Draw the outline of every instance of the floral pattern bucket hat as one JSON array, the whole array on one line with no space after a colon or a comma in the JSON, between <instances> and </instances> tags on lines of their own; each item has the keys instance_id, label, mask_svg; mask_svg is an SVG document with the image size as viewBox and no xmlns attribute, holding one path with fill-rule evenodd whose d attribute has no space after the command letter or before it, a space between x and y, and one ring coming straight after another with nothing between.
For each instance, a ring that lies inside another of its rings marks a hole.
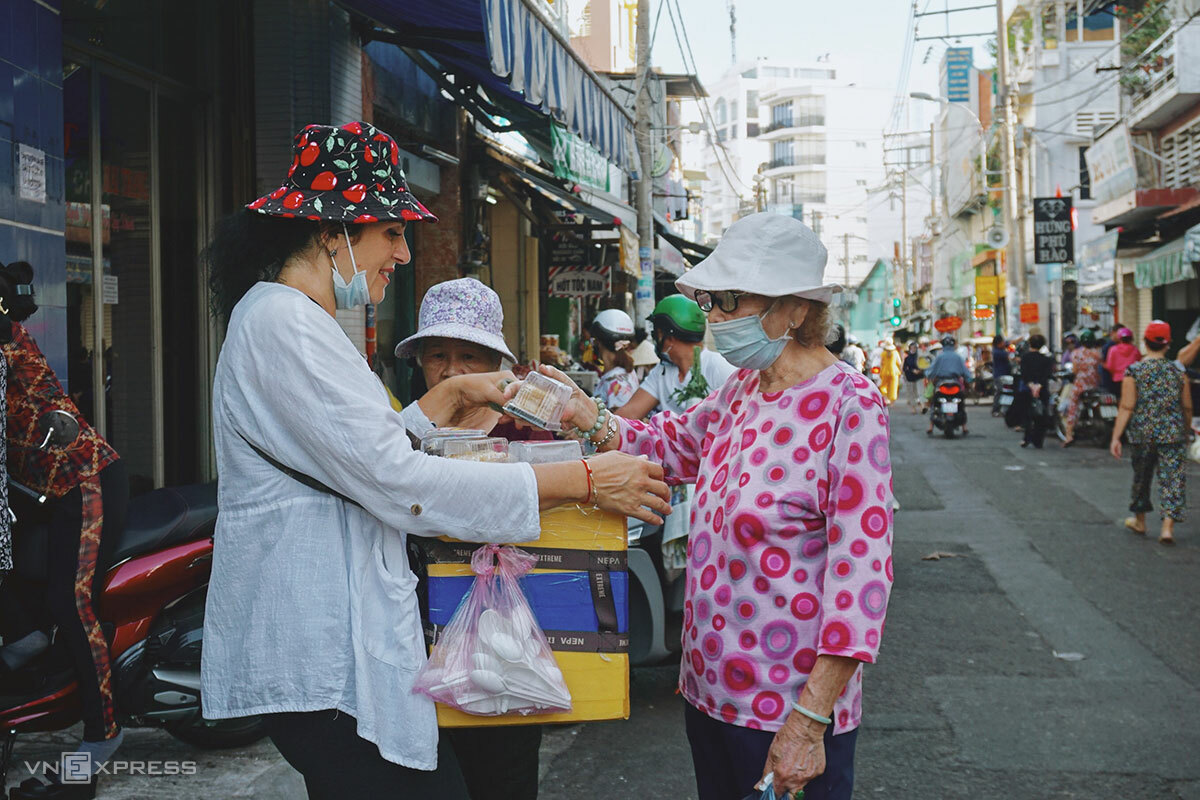
<instances>
[{"instance_id":1,"label":"floral pattern bucket hat","mask_svg":"<svg viewBox=\"0 0 1200 800\"><path fill-rule=\"evenodd\" d=\"M413 196L399 163L399 147L392 137L366 122L352 122L340 127L311 124L300 130L294 138L293 159L286 178L280 187L248 204L247 208L266 215L359 223L368 223L382 220L437 221L437 217Z\"/></svg>"}]
</instances>

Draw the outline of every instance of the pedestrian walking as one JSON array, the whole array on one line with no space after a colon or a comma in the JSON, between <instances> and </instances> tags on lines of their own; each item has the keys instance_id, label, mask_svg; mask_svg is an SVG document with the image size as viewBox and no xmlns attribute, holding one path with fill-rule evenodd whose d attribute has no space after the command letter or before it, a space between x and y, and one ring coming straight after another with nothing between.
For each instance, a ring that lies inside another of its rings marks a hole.
<instances>
[{"instance_id":1,"label":"pedestrian walking","mask_svg":"<svg viewBox=\"0 0 1200 800\"><path fill-rule=\"evenodd\" d=\"M1043 449L1045 435L1050 419L1050 404L1053 400L1049 388L1049 383L1054 370L1054 359L1042 351L1046 344L1045 336L1036 333L1029 338L1029 350L1020 360L1022 389L1029 393L1029 405L1024 427L1022 447L1033 446L1038 449Z\"/></svg>"},{"instance_id":2,"label":"pedestrian walking","mask_svg":"<svg viewBox=\"0 0 1200 800\"><path fill-rule=\"evenodd\" d=\"M899 392L899 385L902 378L902 360L893 341L889 340L884 342L880 362L881 391L885 399L886 404L890 406L896 402Z\"/></svg>"},{"instance_id":3,"label":"pedestrian walking","mask_svg":"<svg viewBox=\"0 0 1200 800\"><path fill-rule=\"evenodd\" d=\"M1131 511L1134 516L1125 520L1125 526L1141 536L1146 533L1145 514L1153 509L1150 499L1150 486L1156 471L1159 484L1160 513L1162 518L1159 543L1174 544L1174 524L1184 519L1186 506L1185 493L1186 445L1191 436L1192 401L1188 382L1175 364L1164 357L1172 336L1168 323L1156 320L1148 324L1144 333L1144 342L1147 352L1145 359L1129 365L1125 370L1122 386L1120 406L1110 445L1113 456L1119 459L1122 454L1121 438L1124 433L1129 443L1133 474Z\"/></svg>"},{"instance_id":4,"label":"pedestrian walking","mask_svg":"<svg viewBox=\"0 0 1200 800\"><path fill-rule=\"evenodd\" d=\"M411 440L439 425L471 425L497 419L489 404L507 401L497 382L512 373L465 374L446 378L397 414L385 388L338 324L335 311L383 301L392 271L409 261L405 224L436 219L408 190L394 139L366 122L341 126L308 125L294 136L292 167L279 187L218 224L207 254L214 309L228 325L214 380L213 419L218 472L219 511L206 613L201 678L205 718L216 719L261 715L280 754L303 775L310 798L466 798L467 790L452 751L439 741L433 701L412 691L414 675L427 658L413 575L405 555L408 535L449 536L468 541L517 542L540 535L539 509L591 499L601 507L656 523L668 508L660 467L625 456L570 465L486 464L429 457L412 448Z\"/></svg>"},{"instance_id":5,"label":"pedestrian walking","mask_svg":"<svg viewBox=\"0 0 1200 800\"><path fill-rule=\"evenodd\" d=\"M1104 368L1112 378L1114 385L1114 393L1119 393L1126 368L1141 359L1141 353L1133 343L1133 333L1130 329L1123 327L1117 331L1118 339L1117 343L1106 348Z\"/></svg>"},{"instance_id":6,"label":"pedestrian walking","mask_svg":"<svg viewBox=\"0 0 1200 800\"><path fill-rule=\"evenodd\" d=\"M847 336L847 344L842 354L841 359L852 366L860 374L865 372L866 360L866 355L860 344L858 337L852 334Z\"/></svg>"},{"instance_id":7,"label":"pedestrian walking","mask_svg":"<svg viewBox=\"0 0 1200 800\"><path fill-rule=\"evenodd\" d=\"M664 411L645 421L615 420L600 449L620 448L662 463L670 481L696 484L690 536L681 690L700 800L743 798L766 773L773 773L777 797L803 788L806 800L848 800L852 794L854 749L861 713L862 665L876 659L892 580L891 556L892 498L887 414L879 392L868 380L825 350L829 302L837 286L823 282L826 251L812 231L794 218L762 212L733 223L710 256L676 282L707 314L716 346L739 371L718 391L682 415ZM595 404L577 390L569 414L574 425L587 430L598 418Z\"/></svg>"},{"instance_id":8,"label":"pedestrian walking","mask_svg":"<svg viewBox=\"0 0 1200 800\"><path fill-rule=\"evenodd\" d=\"M1072 392L1064 416L1066 437L1062 444L1063 448L1074 445L1074 429L1078 418L1082 394L1087 390L1098 388L1100 384L1101 348L1104 342L1091 329L1083 331L1079 338L1080 344L1073 353L1071 361L1074 375Z\"/></svg>"},{"instance_id":9,"label":"pedestrian walking","mask_svg":"<svg viewBox=\"0 0 1200 800\"><path fill-rule=\"evenodd\" d=\"M1002 378L1013 374L1012 365L1007 347L1007 343L1003 336L996 334L993 339L991 349L991 358L993 378L993 393L992 416L998 416L1001 412L1000 401L1002 394L1000 388Z\"/></svg>"},{"instance_id":10,"label":"pedestrian walking","mask_svg":"<svg viewBox=\"0 0 1200 800\"><path fill-rule=\"evenodd\" d=\"M920 358L918 350L918 345L915 341L908 344L908 351L903 363L903 373L905 397L914 415L920 413L922 406L922 384L924 377L924 371L919 364Z\"/></svg>"}]
</instances>

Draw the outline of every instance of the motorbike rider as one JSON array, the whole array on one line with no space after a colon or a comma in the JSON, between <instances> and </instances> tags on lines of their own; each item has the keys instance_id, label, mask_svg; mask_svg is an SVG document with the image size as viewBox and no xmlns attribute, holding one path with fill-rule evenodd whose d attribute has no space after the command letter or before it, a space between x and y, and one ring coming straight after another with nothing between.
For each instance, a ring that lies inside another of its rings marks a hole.
<instances>
[{"instance_id":1,"label":"motorbike rider","mask_svg":"<svg viewBox=\"0 0 1200 800\"><path fill-rule=\"evenodd\" d=\"M632 399L638 390L639 381L634 371L632 353L638 338L632 319L624 311L617 309L607 309L598 313L588 326L604 369L596 388L595 396L604 402L609 409L616 413Z\"/></svg>"},{"instance_id":2,"label":"motorbike rider","mask_svg":"<svg viewBox=\"0 0 1200 800\"><path fill-rule=\"evenodd\" d=\"M632 419L644 418L657 407L677 413L681 413L720 387L737 371L723 356L702 346L706 328L706 317L694 301L681 294L673 294L661 300L648 318L652 325L655 348L662 362L652 369L628 403L617 412L619 416Z\"/></svg>"},{"instance_id":3,"label":"motorbike rider","mask_svg":"<svg viewBox=\"0 0 1200 800\"><path fill-rule=\"evenodd\" d=\"M125 466L115 450L82 418L31 335L21 323L37 311L33 288L33 268L27 262L16 262L0 269L0 302L12 321L12 339L1 348L8 366L7 399L7 466L10 479L48 498L43 507L48 518L45 611L64 643L78 681L84 726L83 739L75 752L89 754L92 771L89 782L49 784L27 792L26 796L61 798L93 796L95 772L114 755L124 736L115 719L109 647L98 621L95 599L102 587L103 563L124 530L128 497L128 480ZM3 618L6 645L0 653L0 672L21 668L49 643L34 614L6 581ZM79 435L69 447L41 449L46 434L38 425L52 411L67 412L79 422ZM88 763L85 755L74 763Z\"/></svg>"},{"instance_id":4,"label":"motorbike rider","mask_svg":"<svg viewBox=\"0 0 1200 800\"><path fill-rule=\"evenodd\" d=\"M956 347L956 339L952 336L948 335L943 337L941 341L942 347L940 352L926 371L926 376L930 383L930 389L934 388L939 380L957 380L963 389L973 377L964 360ZM965 406L962 411L964 419L962 430L963 435L969 434L965 421ZM931 414L927 433L932 435L933 427L933 415Z\"/></svg>"},{"instance_id":5,"label":"motorbike rider","mask_svg":"<svg viewBox=\"0 0 1200 800\"><path fill-rule=\"evenodd\" d=\"M852 334L847 337L847 344L841 356L841 359L852 366L860 373L864 372L866 361L866 354L860 345L859 338Z\"/></svg>"}]
</instances>

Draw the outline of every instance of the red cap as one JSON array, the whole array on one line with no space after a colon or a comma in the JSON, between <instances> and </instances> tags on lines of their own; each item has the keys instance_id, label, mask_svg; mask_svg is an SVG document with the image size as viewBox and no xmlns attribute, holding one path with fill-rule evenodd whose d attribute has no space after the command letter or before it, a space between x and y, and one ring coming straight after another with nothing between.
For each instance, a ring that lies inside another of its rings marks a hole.
<instances>
[{"instance_id":1,"label":"red cap","mask_svg":"<svg viewBox=\"0 0 1200 800\"><path fill-rule=\"evenodd\" d=\"M1169 324L1160 320L1154 320L1148 324L1144 332L1144 338L1149 341L1157 343L1164 343L1170 341L1171 333Z\"/></svg>"}]
</instances>

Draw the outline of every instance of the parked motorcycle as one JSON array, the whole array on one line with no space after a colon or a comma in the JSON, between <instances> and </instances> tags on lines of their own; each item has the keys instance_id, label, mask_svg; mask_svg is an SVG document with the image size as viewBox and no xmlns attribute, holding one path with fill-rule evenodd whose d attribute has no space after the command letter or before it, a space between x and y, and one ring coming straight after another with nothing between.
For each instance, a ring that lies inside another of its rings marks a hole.
<instances>
[{"instance_id":1,"label":"parked motorcycle","mask_svg":"<svg viewBox=\"0 0 1200 800\"><path fill-rule=\"evenodd\" d=\"M206 595L210 575L217 508L215 484L160 489L130 500L126 528L100 568L107 572L98 601L98 616L110 647L115 708L122 727L162 727L178 739L204 749L245 746L266 735L260 718L208 721L201 716L200 663ZM16 737L21 733L62 730L80 721L80 704L74 671L63 642L52 639L51 645L33 661L0 680L0 783L3 788ZM41 588L46 579L48 519L42 506L46 497L10 480L10 499L16 519L13 526L14 572L20 586ZM70 446L78 432L50 426L44 447Z\"/></svg>"},{"instance_id":2,"label":"parked motorcycle","mask_svg":"<svg viewBox=\"0 0 1200 800\"><path fill-rule=\"evenodd\" d=\"M941 379L937 381L930 403L931 422L934 427L942 431L946 439L953 438L956 430L966 426L965 393L961 381ZM931 430L928 435L933 435Z\"/></svg>"},{"instance_id":3,"label":"parked motorcycle","mask_svg":"<svg viewBox=\"0 0 1200 800\"><path fill-rule=\"evenodd\" d=\"M1119 410L1119 397L1101 388L1086 389L1081 395L1079 402L1079 411L1074 430L1074 440L1079 441L1091 441L1106 448L1109 444ZM1067 437L1065 410L1073 391L1073 375L1065 377L1054 421L1054 429L1060 440L1066 441Z\"/></svg>"},{"instance_id":4,"label":"parked motorcycle","mask_svg":"<svg viewBox=\"0 0 1200 800\"><path fill-rule=\"evenodd\" d=\"M1007 425L1009 411L1014 404L1016 393L1016 377L1012 374L999 377L996 382L996 394L994 400L992 412L993 416L1005 416Z\"/></svg>"},{"instance_id":5,"label":"parked motorcycle","mask_svg":"<svg viewBox=\"0 0 1200 800\"><path fill-rule=\"evenodd\" d=\"M686 570L684 565L665 556L663 547L664 527L629 518L628 537L628 567L631 577L629 603L629 663L634 666L655 664L682 650L682 632Z\"/></svg>"}]
</instances>

